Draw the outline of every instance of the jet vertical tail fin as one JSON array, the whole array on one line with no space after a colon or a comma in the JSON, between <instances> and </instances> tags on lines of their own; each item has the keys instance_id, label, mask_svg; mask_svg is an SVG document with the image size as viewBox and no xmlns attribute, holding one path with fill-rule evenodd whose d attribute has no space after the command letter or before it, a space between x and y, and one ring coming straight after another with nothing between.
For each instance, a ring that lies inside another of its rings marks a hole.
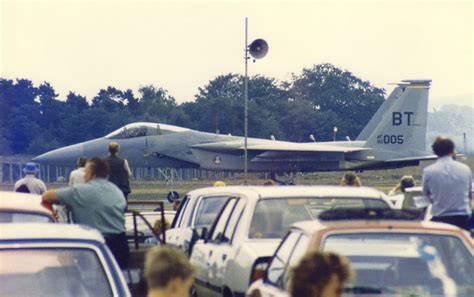
<instances>
[{"instance_id":1,"label":"jet vertical tail fin","mask_svg":"<svg viewBox=\"0 0 474 297\"><path fill-rule=\"evenodd\" d=\"M379 108L377 111L364 128L361 133L357 136L356 140L364 141L368 139L375 129L380 121L387 111L401 94L403 93L404 89L403 85L399 84L391 93L388 97Z\"/></svg>"},{"instance_id":2,"label":"jet vertical tail fin","mask_svg":"<svg viewBox=\"0 0 474 297\"><path fill-rule=\"evenodd\" d=\"M374 118L378 117L378 124L369 122L367 126L372 125L374 129L365 143L365 147L375 149L380 149L388 151L395 151L401 153L419 154L426 150L426 132L428 108L428 96L431 80L403 80L377 112ZM363 133L368 133L368 131L363 132L359 137L364 136Z\"/></svg>"}]
</instances>

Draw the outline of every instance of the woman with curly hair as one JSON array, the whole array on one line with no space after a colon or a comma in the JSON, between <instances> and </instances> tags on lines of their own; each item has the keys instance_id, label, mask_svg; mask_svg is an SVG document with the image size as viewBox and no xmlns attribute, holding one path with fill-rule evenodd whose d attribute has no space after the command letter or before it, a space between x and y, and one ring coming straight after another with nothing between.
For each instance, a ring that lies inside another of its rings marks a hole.
<instances>
[{"instance_id":1,"label":"woman with curly hair","mask_svg":"<svg viewBox=\"0 0 474 297\"><path fill-rule=\"evenodd\" d=\"M292 277L290 283L290 292L292 297L334 297L342 295L344 283L350 278L352 274L349 262L345 257L333 253L327 252L322 253L313 251L306 254L292 271Z\"/></svg>"}]
</instances>

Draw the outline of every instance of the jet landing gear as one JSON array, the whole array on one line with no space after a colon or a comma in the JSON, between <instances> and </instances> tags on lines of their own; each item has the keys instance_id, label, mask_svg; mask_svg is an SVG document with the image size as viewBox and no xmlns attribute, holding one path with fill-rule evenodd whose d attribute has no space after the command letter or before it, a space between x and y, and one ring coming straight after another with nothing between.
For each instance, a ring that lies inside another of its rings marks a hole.
<instances>
[{"instance_id":1,"label":"jet landing gear","mask_svg":"<svg viewBox=\"0 0 474 297\"><path fill-rule=\"evenodd\" d=\"M162 175L165 179L166 183L170 190L170 191L167 195L167 199L170 203L174 203L177 200L179 200L179 193L173 190L174 186L174 183L175 179L179 179L178 171L174 168L165 168L163 169L158 169L160 175Z\"/></svg>"}]
</instances>

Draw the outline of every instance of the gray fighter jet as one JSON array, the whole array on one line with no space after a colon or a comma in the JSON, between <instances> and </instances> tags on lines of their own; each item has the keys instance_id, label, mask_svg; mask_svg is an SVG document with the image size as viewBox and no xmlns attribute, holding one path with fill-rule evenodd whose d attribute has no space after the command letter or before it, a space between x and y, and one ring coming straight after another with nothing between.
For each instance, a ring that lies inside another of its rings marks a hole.
<instances>
[{"instance_id":1,"label":"gray fighter jet","mask_svg":"<svg viewBox=\"0 0 474 297\"><path fill-rule=\"evenodd\" d=\"M248 138L248 171L277 173L385 169L415 166L422 160L435 159L434 155L426 152L426 134L428 95L431 80L403 80L395 89L379 109L355 141L314 142L300 143L262 139ZM244 171L244 137L207 133L165 124L140 122L126 125L104 137L54 150L37 157L33 160L45 164L65 166L73 166L79 156L106 156L108 142L115 141L121 145L121 155L128 159L131 167L153 167L196 168L209 170Z\"/></svg>"}]
</instances>

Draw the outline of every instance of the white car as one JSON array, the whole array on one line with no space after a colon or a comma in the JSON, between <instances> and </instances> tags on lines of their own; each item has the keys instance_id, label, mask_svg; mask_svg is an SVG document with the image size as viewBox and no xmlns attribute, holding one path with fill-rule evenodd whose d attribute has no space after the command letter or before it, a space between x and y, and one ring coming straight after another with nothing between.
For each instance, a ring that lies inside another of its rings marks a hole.
<instances>
[{"instance_id":1,"label":"white car","mask_svg":"<svg viewBox=\"0 0 474 297\"><path fill-rule=\"evenodd\" d=\"M194 242L199 238L195 230L206 228L209 230L223 205L231 197L235 195L235 188L227 187L209 188L199 189L189 192L183 199L171 225L170 229L166 231L166 243L182 250L190 256L192 248Z\"/></svg>"},{"instance_id":2,"label":"white car","mask_svg":"<svg viewBox=\"0 0 474 297\"><path fill-rule=\"evenodd\" d=\"M56 220L53 214L52 209L48 209L46 205L42 205L42 201L41 196L32 194L0 191L0 223L30 223L34 222L43 223L55 223Z\"/></svg>"},{"instance_id":3,"label":"white car","mask_svg":"<svg viewBox=\"0 0 474 297\"><path fill-rule=\"evenodd\" d=\"M243 296L250 284L255 280L262 277L267 264L284 235L292 224L297 221L316 219L321 212L328 209L343 208L354 208L361 209L372 208L391 209L390 203L382 192L369 188L364 188L320 186L273 186L251 187L239 186L202 189L200 193L208 193L216 196L224 195L228 197L225 202L211 228L202 228L203 239L199 239L193 247L190 261L197 269L195 280L194 294L198 296Z\"/></svg>"},{"instance_id":4,"label":"white car","mask_svg":"<svg viewBox=\"0 0 474 297\"><path fill-rule=\"evenodd\" d=\"M131 296L129 289L120 269L101 234L97 230L78 225L31 223L23 223L21 224L6 224L0 225L0 276L1 296L61 296L65 297L82 296Z\"/></svg>"}]
</instances>

